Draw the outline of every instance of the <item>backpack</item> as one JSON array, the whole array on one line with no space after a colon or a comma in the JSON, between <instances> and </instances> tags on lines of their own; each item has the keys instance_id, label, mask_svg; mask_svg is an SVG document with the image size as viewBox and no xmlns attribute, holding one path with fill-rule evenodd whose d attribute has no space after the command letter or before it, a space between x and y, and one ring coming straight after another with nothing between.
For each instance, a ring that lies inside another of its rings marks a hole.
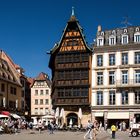
<instances>
[{"instance_id":1,"label":"backpack","mask_svg":"<svg viewBox=\"0 0 140 140\"><path fill-rule=\"evenodd\" d=\"M93 123L90 123L89 125L89 129L93 129L94 127Z\"/></svg>"},{"instance_id":2,"label":"backpack","mask_svg":"<svg viewBox=\"0 0 140 140\"><path fill-rule=\"evenodd\" d=\"M93 130L94 126L93 123L91 127Z\"/></svg>"}]
</instances>

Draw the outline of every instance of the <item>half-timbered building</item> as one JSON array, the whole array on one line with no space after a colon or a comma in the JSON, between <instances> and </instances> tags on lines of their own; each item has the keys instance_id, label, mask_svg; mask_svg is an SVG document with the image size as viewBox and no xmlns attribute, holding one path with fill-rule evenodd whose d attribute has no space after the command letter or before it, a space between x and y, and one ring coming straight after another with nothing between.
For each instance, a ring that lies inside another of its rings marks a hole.
<instances>
[{"instance_id":1,"label":"half-timbered building","mask_svg":"<svg viewBox=\"0 0 140 140\"><path fill-rule=\"evenodd\" d=\"M74 14L74 11L72 11L72 14L65 28L61 38L60 42L56 44L55 45L50 52L50 57L49 66L52 71L52 103L55 110L58 106L61 113L59 114L63 114L61 111L63 107L65 113L63 113L64 115L60 115L60 120L62 116L63 122L67 125L69 125L71 119L73 123L73 125L80 125L80 121L83 126L87 122L87 118L90 118L90 104L91 98L90 100L91 94L91 63L92 51L90 47L86 44L85 37L83 34L83 30ZM80 107L82 111L82 117L78 115L78 111Z\"/></svg>"}]
</instances>

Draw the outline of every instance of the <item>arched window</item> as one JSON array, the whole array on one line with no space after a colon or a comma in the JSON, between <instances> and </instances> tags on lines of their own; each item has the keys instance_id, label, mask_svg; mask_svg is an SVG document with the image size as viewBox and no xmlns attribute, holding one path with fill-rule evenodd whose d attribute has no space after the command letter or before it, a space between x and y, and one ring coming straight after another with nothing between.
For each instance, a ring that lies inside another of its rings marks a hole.
<instances>
[{"instance_id":1,"label":"arched window","mask_svg":"<svg viewBox=\"0 0 140 140\"><path fill-rule=\"evenodd\" d=\"M139 28L137 26L136 31L137 32L139 32Z\"/></svg>"}]
</instances>

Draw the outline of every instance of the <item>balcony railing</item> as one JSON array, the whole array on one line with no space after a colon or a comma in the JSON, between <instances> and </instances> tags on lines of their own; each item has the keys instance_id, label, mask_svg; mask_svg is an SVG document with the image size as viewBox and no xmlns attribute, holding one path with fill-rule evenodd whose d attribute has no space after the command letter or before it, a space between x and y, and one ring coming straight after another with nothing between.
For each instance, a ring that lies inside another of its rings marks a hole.
<instances>
[{"instance_id":1,"label":"balcony railing","mask_svg":"<svg viewBox=\"0 0 140 140\"><path fill-rule=\"evenodd\" d=\"M55 100L53 104L56 105L62 105L60 104L65 105L88 105L89 103L88 98L84 99L86 98L82 99L57 99L56 102Z\"/></svg>"},{"instance_id":2,"label":"balcony railing","mask_svg":"<svg viewBox=\"0 0 140 140\"><path fill-rule=\"evenodd\" d=\"M128 80L117 80L116 83L116 87L139 87L140 85L140 79L130 79Z\"/></svg>"},{"instance_id":3,"label":"balcony railing","mask_svg":"<svg viewBox=\"0 0 140 140\"><path fill-rule=\"evenodd\" d=\"M72 69L77 68L89 68L89 63L87 62L83 62L85 63L70 63L62 64L58 64L56 65L56 69L65 69L63 68L68 69L66 68L70 69L68 68L74 68Z\"/></svg>"},{"instance_id":4,"label":"balcony railing","mask_svg":"<svg viewBox=\"0 0 140 140\"><path fill-rule=\"evenodd\" d=\"M55 86L59 86L57 87L62 86L83 86L81 85L85 86L89 86L89 81L87 80L75 80L73 81L57 81L55 84Z\"/></svg>"}]
</instances>

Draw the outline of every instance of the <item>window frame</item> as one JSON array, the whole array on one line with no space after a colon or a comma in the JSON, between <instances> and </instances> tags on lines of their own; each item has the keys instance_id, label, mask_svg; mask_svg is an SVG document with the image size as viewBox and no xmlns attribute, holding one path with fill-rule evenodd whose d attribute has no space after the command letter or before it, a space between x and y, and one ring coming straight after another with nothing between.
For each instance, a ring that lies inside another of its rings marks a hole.
<instances>
[{"instance_id":1,"label":"window frame","mask_svg":"<svg viewBox=\"0 0 140 140\"><path fill-rule=\"evenodd\" d=\"M98 37L97 40L97 46L103 46L104 44L104 38L102 37Z\"/></svg>"},{"instance_id":2,"label":"window frame","mask_svg":"<svg viewBox=\"0 0 140 140\"><path fill-rule=\"evenodd\" d=\"M109 71L109 85L114 85L116 80L115 80L115 71ZM112 79L111 78L112 78ZM111 80L110 79L111 79Z\"/></svg>"},{"instance_id":3,"label":"window frame","mask_svg":"<svg viewBox=\"0 0 140 140\"><path fill-rule=\"evenodd\" d=\"M97 85L103 85L103 72L97 72Z\"/></svg>"},{"instance_id":4,"label":"window frame","mask_svg":"<svg viewBox=\"0 0 140 140\"><path fill-rule=\"evenodd\" d=\"M103 91L97 91L96 96L97 94L97 97L96 100L97 98L96 103L98 105L103 105Z\"/></svg>"},{"instance_id":5,"label":"window frame","mask_svg":"<svg viewBox=\"0 0 140 140\"><path fill-rule=\"evenodd\" d=\"M134 64L140 64L140 52L135 52L134 58L135 56L134 60Z\"/></svg>"},{"instance_id":6,"label":"window frame","mask_svg":"<svg viewBox=\"0 0 140 140\"><path fill-rule=\"evenodd\" d=\"M140 32L138 32L134 34L134 42L136 43L140 43Z\"/></svg>"},{"instance_id":7,"label":"window frame","mask_svg":"<svg viewBox=\"0 0 140 140\"><path fill-rule=\"evenodd\" d=\"M134 99L135 103L136 104L140 104L140 91L135 91L134 96L135 94L135 101Z\"/></svg>"},{"instance_id":8,"label":"window frame","mask_svg":"<svg viewBox=\"0 0 140 140\"><path fill-rule=\"evenodd\" d=\"M99 55L95 56L97 57L97 66L99 67L103 66L103 55Z\"/></svg>"},{"instance_id":9,"label":"window frame","mask_svg":"<svg viewBox=\"0 0 140 140\"><path fill-rule=\"evenodd\" d=\"M128 70L123 70L121 71L122 77L122 84L128 84L128 76L129 78L128 74ZM126 72L126 73L125 74L125 72Z\"/></svg>"},{"instance_id":10,"label":"window frame","mask_svg":"<svg viewBox=\"0 0 140 140\"><path fill-rule=\"evenodd\" d=\"M112 35L110 36L109 37L109 45L112 46L112 45L116 45L116 36Z\"/></svg>"},{"instance_id":11,"label":"window frame","mask_svg":"<svg viewBox=\"0 0 140 140\"><path fill-rule=\"evenodd\" d=\"M126 52L122 53L121 57L121 61L122 63L120 64L124 65L127 65L128 63L128 53L127 52L125 53Z\"/></svg>"},{"instance_id":12,"label":"window frame","mask_svg":"<svg viewBox=\"0 0 140 140\"><path fill-rule=\"evenodd\" d=\"M115 105L116 103L116 95L115 90L110 90L109 93L109 105Z\"/></svg>"},{"instance_id":13,"label":"window frame","mask_svg":"<svg viewBox=\"0 0 140 140\"><path fill-rule=\"evenodd\" d=\"M135 79L135 84L140 84L140 69L136 69L135 72L135 77L134 75Z\"/></svg>"},{"instance_id":14,"label":"window frame","mask_svg":"<svg viewBox=\"0 0 140 140\"><path fill-rule=\"evenodd\" d=\"M122 105L128 105L129 101L128 91L122 91L121 96L121 101Z\"/></svg>"},{"instance_id":15,"label":"window frame","mask_svg":"<svg viewBox=\"0 0 140 140\"><path fill-rule=\"evenodd\" d=\"M109 54L109 66L114 66L116 63L116 55L114 54Z\"/></svg>"},{"instance_id":16,"label":"window frame","mask_svg":"<svg viewBox=\"0 0 140 140\"><path fill-rule=\"evenodd\" d=\"M129 43L128 36L129 35L125 34L123 35L122 35L121 39L121 43L124 44L124 45ZM125 39L125 37L126 37L126 38Z\"/></svg>"}]
</instances>

